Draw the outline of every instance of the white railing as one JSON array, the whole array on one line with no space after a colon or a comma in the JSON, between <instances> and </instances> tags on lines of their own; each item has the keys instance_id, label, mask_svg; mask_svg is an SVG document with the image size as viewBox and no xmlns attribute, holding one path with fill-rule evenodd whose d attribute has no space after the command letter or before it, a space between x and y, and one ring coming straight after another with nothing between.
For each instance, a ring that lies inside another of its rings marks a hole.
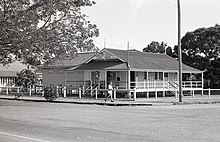
<instances>
[{"instance_id":1,"label":"white railing","mask_svg":"<svg viewBox=\"0 0 220 142\"><path fill-rule=\"evenodd\" d=\"M174 88L172 87L175 86L179 87L177 82L161 81L142 81L140 82L131 82L130 88L131 86L131 88L144 89L165 89ZM202 85L202 81L183 81L182 83L182 87L185 88L200 88L204 87ZM171 83L172 84L174 85L172 86Z\"/></svg>"},{"instance_id":2,"label":"white railing","mask_svg":"<svg viewBox=\"0 0 220 142\"><path fill-rule=\"evenodd\" d=\"M29 94L27 95L32 96L30 95L36 93L40 94L38 93L42 94L42 89L43 89L42 87L28 88L21 87L15 86L16 87L8 86L3 86L5 87L0 87L0 94L6 94L4 95L15 94L20 94L18 93Z\"/></svg>"},{"instance_id":3,"label":"white railing","mask_svg":"<svg viewBox=\"0 0 220 142\"><path fill-rule=\"evenodd\" d=\"M202 81L183 81L182 83L184 84L182 85L184 89L185 88L202 88L203 86L202 85Z\"/></svg>"}]
</instances>

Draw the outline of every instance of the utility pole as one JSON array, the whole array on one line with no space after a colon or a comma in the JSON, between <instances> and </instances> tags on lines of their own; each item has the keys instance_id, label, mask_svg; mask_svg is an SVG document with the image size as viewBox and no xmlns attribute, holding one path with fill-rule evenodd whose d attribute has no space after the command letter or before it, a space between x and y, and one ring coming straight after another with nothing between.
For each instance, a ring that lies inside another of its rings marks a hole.
<instances>
[{"instance_id":1,"label":"utility pole","mask_svg":"<svg viewBox=\"0 0 220 142\"><path fill-rule=\"evenodd\" d=\"M127 88L130 89L130 72L129 59L129 40L127 43Z\"/></svg>"},{"instance_id":2,"label":"utility pole","mask_svg":"<svg viewBox=\"0 0 220 142\"><path fill-rule=\"evenodd\" d=\"M128 96L130 96L130 72L129 59L129 40L127 43L127 86L128 92Z\"/></svg>"},{"instance_id":3,"label":"utility pole","mask_svg":"<svg viewBox=\"0 0 220 142\"><path fill-rule=\"evenodd\" d=\"M182 57L181 42L181 11L180 4L180 0L177 0L178 16L178 55L179 71L179 102L182 102Z\"/></svg>"}]
</instances>

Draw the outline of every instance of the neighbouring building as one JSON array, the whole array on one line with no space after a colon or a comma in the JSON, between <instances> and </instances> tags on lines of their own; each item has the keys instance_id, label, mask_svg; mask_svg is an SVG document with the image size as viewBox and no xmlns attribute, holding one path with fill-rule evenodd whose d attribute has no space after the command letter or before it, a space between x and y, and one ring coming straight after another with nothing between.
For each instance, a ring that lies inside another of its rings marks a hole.
<instances>
[{"instance_id":1,"label":"neighbouring building","mask_svg":"<svg viewBox=\"0 0 220 142\"><path fill-rule=\"evenodd\" d=\"M10 64L6 65L0 64L0 87L11 86L15 86L16 81L17 77L17 73L18 73L24 69L27 69L27 66L17 61L15 62L14 62Z\"/></svg>"},{"instance_id":2,"label":"neighbouring building","mask_svg":"<svg viewBox=\"0 0 220 142\"><path fill-rule=\"evenodd\" d=\"M16 61L6 65L0 64L0 87L14 87L16 84L17 78L17 76L18 78L17 73L21 72L24 69L28 69L28 66L18 61ZM42 85L42 73L38 69L36 70L36 67L31 67L32 69L36 71L37 78L37 87L41 87Z\"/></svg>"}]
</instances>

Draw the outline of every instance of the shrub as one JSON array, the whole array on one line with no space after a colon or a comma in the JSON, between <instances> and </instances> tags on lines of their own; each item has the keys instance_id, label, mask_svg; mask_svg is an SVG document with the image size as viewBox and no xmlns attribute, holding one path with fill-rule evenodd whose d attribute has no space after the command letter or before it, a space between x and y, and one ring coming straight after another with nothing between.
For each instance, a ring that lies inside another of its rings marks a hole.
<instances>
[{"instance_id":1,"label":"shrub","mask_svg":"<svg viewBox=\"0 0 220 142\"><path fill-rule=\"evenodd\" d=\"M50 85L48 86L43 89L44 93L44 95L45 99L49 101L53 101L58 97L57 94L58 94L56 86Z\"/></svg>"}]
</instances>

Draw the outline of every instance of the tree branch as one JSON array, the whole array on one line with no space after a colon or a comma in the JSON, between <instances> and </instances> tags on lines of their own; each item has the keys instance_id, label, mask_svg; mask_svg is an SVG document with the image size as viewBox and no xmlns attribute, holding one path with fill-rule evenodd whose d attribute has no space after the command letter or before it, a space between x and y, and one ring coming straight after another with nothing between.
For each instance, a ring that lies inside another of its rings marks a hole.
<instances>
[{"instance_id":1,"label":"tree branch","mask_svg":"<svg viewBox=\"0 0 220 142\"><path fill-rule=\"evenodd\" d=\"M42 6L43 6L43 5L48 3L47 0L44 0L46 1L36 3L29 7L26 11L26 12L37 9L38 8Z\"/></svg>"},{"instance_id":2,"label":"tree branch","mask_svg":"<svg viewBox=\"0 0 220 142\"><path fill-rule=\"evenodd\" d=\"M47 20L42 27L38 28L41 29L43 29L50 20L51 22L51 16L53 15L50 15Z\"/></svg>"}]
</instances>

